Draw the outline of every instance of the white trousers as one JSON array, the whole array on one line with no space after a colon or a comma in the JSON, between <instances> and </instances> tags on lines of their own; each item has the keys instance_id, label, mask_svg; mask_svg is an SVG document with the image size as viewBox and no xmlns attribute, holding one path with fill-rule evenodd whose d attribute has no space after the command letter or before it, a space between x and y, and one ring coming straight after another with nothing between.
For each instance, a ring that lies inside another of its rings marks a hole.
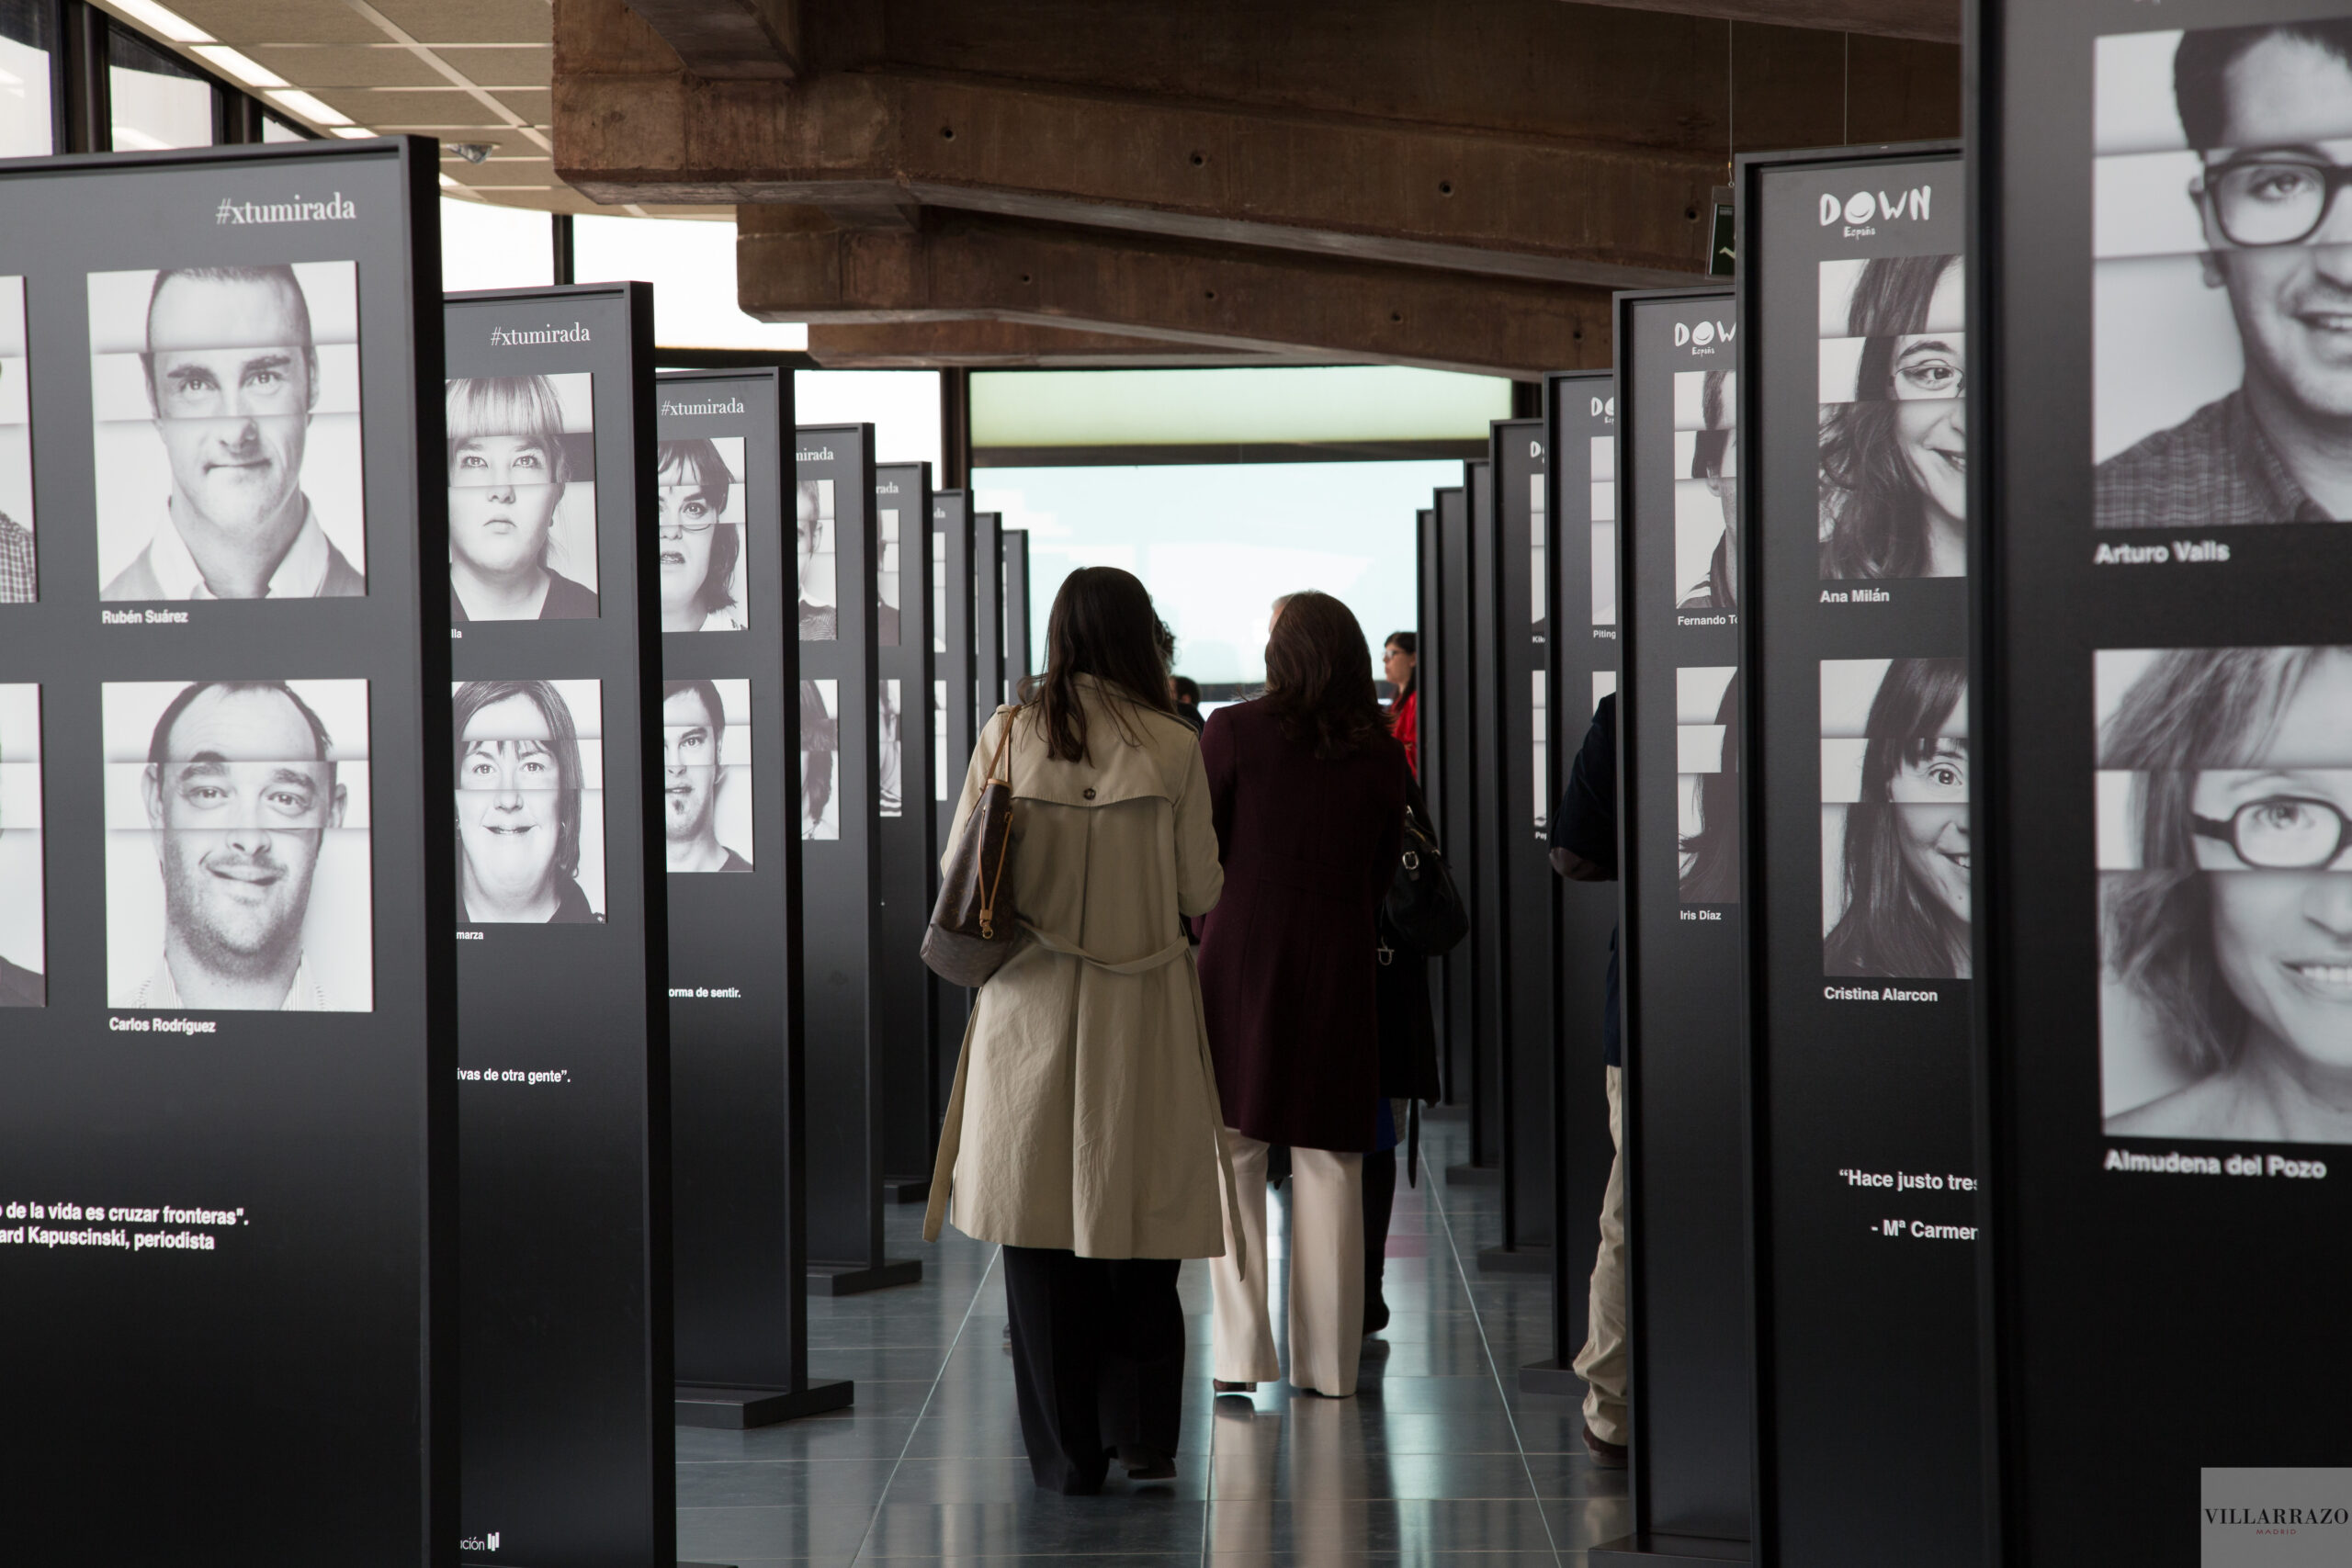
<instances>
[{"instance_id":1,"label":"white trousers","mask_svg":"<svg viewBox=\"0 0 2352 1568\"><path fill-rule=\"evenodd\" d=\"M1629 1442L1625 1221L1625 1187L1622 1156L1623 1130L1623 1072L1615 1066L1605 1067L1607 1101L1613 1151L1600 1222L1600 1242L1589 1284L1588 1339L1573 1368L1588 1385L1583 1408L1587 1426L1604 1441L1623 1446Z\"/></svg>"},{"instance_id":2,"label":"white trousers","mask_svg":"<svg viewBox=\"0 0 2352 1568\"><path fill-rule=\"evenodd\" d=\"M1342 1398L1355 1393L1362 1349L1363 1297L1363 1154L1293 1147L1288 1314L1292 1384ZM1269 1382L1281 1377L1269 1306L1272 1265L1266 1249L1268 1145L1227 1128L1239 1215L1252 1276L1244 1281L1234 1268L1235 1247L1228 1222L1226 1256L1212 1261L1215 1333L1214 1378L1231 1382Z\"/></svg>"}]
</instances>

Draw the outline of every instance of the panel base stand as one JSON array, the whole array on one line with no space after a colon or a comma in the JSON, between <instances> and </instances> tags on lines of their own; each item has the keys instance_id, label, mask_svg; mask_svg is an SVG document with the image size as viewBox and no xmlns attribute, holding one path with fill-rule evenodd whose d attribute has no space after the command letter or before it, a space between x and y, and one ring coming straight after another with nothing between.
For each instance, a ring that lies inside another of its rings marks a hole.
<instances>
[{"instance_id":1,"label":"panel base stand","mask_svg":"<svg viewBox=\"0 0 2352 1568\"><path fill-rule=\"evenodd\" d=\"M930 1196L931 1177L885 1177L881 1185L883 1202L901 1204L927 1203Z\"/></svg>"},{"instance_id":2,"label":"panel base stand","mask_svg":"<svg viewBox=\"0 0 2352 1568\"><path fill-rule=\"evenodd\" d=\"M1571 1366L1553 1358L1539 1362L1524 1364L1519 1369L1517 1387L1521 1393L1577 1398L1581 1398L1585 1391L1585 1382L1576 1374Z\"/></svg>"},{"instance_id":3,"label":"panel base stand","mask_svg":"<svg viewBox=\"0 0 2352 1568\"><path fill-rule=\"evenodd\" d=\"M880 1265L810 1263L808 1271L808 1291L812 1295L845 1296L876 1290L921 1282L922 1267L920 1259L884 1260Z\"/></svg>"},{"instance_id":4,"label":"panel base stand","mask_svg":"<svg viewBox=\"0 0 2352 1568\"><path fill-rule=\"evenodd\" d=\"M1553 1252L1548 1247L1521 1247L1515 1249L1497 1247L1479 1249L1476 1267L1483 1272L1550 1275L1553 1269Z\"/></svg>"},{"instance_id":5,"label":"panel base stand","mask_svg":"<svg viewBox=\"0 0 2352 1568\"><path fill-rule=\"evenodd\" d=\"M1479 1166L1464 1163L1445 1168L1444 1178L1450 1186L1498 1186L1503 1177L1500 1166Z\"/></svg>"},{"instance_id":6,"label":"panel base stand","mask_svg":"<svg viewBox=\"0 0 2352 1568\"><path fill-rule=\"evenodd\" d=\"M800 1392L783 1389L679 1383L673 1390L673 1423L678 1426L728 1429L748 1429L846 1407L854 1403L854 1383L846 1380L812 1381Z\"/></svg>"},{"instance_id":7,"label":"panel base stand","mask_svg":"<svg viewBox=\"0 0 2352 1568\"><path fill-rule=\"evenodd\" d=\"M1753 1561L1749 1542L1687 1536L1653 1534L1644 1539L1630 1535L1595 1545L1587 1552L1588 1568L1716 1568L1724 1563L1746 1563Z\"/></svg>"}]
</instances>

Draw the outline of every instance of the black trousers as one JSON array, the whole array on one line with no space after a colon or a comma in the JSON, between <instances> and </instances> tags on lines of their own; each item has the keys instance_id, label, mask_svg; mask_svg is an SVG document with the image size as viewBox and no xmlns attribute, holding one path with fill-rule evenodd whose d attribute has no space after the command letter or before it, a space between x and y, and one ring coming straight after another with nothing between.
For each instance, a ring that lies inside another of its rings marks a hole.
<instances>
[{"instance_id":1,"label":"black trousers","mask_svg":"<svg viewBox=\"0 0 2352 1568\"><path fill-rule=\"evenodd\" d=\"M1386 1323L1387 1314L1382 1292L1385 1247L1393 1209L1398 1169L1397 1150L1365 1153L1363 1164L1365 1282L1363 1297L1368 1332Z\"/></svg>"},{"instance_id":2,"label":"black trousers","mask_svg":"<svg viewBox=\"0 0 2352 1568\"><path fill-rule=\"evenodd\" d=\"M1173 1455L1178 1446L1185 1348L1185 1320L1177 1290L1179 1262L1172 1259L1100 1259L1080 1258L1067 1250L1005 1247L1002 1251L1020 1422L1036 1484L1060 1494L1089 1494L1101 1488L1114 1449Z\"/></svg>"}]
</instances>

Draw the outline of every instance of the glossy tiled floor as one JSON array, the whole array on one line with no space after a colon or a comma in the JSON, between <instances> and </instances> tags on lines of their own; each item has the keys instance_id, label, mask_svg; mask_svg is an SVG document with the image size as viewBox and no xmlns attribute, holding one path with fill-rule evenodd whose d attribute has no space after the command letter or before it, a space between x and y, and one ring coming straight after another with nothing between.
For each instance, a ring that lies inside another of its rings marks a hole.
<instances>
[{"instance_id":1,"label":"glossy tiled floor","mask_svg":"<svg viewBox=\"0 0 2352 1568\"><path fill-rule=\"evenodd\" d=\"M1116 1464L1102 1495L1067 1499L1033 1487L1018 1430L996 1250L949 1231L935 1247L921 1243L916 1211L890 1215L891 1255L923 1258L922 1285L811 1304L810 1373L856 1380L854 1410L748 1433L678 1431L679 1556L689 1561L739 1564L964 1562L1170 1568L1178 1564L1458 1564L1582 1563L1584 1548L1627 1529L1623 1472L1598 1472L1583 1452L1576 1402L1517 1393L1516 1367L1549 1355L1547 1278L1478 1274L1476 1248L1500 1240L1497 1189L1449 1189L1438 1172L1467 1154L1461 1122L1425 1127L1423 1184L1399 1187L1386 1266L1391 1325L1367 1344L1360 1394L1339 1402L1263 1384L1253 1399L1213 1397L1207 1350L1211 1330L1205 1266L1187 1263L1182 1280L1193 1345L1176 1481L1130 1486Z\"/></svg>"}]
</instances>

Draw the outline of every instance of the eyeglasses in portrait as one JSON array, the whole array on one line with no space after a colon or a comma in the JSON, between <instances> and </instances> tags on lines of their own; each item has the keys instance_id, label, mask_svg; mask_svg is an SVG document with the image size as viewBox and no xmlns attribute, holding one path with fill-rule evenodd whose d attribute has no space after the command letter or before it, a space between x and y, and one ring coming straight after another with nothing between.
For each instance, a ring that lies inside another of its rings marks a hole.
<instances>
[{"instance_id":1,"label":"eyeglasses in portrait","mask_svg":"<svg viewBox=\"0 0 2352 1568\"><path fill-rule=\"evenodd\" d=\"M2102 1115L2109 1135L2352 1144L2352 647L2102 650L2095 655L2097 856L2100 890Z\"/></svg>"},{"instance_id":2,"label":"eyeglasses in portrait","mask_svg":"<svg viewBox=\"0 0 2352 1568\"><path fill-rule=\"evenodd\" d=\"M667 870L672 874L750 872L752 868L752 807L751 682L741 678L665 680L662 737Z\"/></svg>"},{"instance_id":3,"label":"eyeglasses in portrait","mask_svg":"<svg viewBox=\"0 0 2352 1568\"><path fill-rule=\"evenodd\" d=\"M1824 260L1819 268L1820 575L1824 580L1959 577L1966 573L1966 479L1964 266L1960 255L1929 255Z\"/></svg>"},{"instance_id":4,"label":"eyeglasses in portrait","mask_svg":"<svg viewBox=\"0 0 2352 1568\"><path fill-rule=\"evenodd\" d=\"M798 641L832 641L837 636L835 486L831 479L799 479L796 488L798 613Z\"/></svg>"},{"instance_id":5,"label":"eyeglasses in portrait","mask_svg":"<svg viewBox=\"0 0 2352 1568\"><path fill-rule=\"evenodd\" d=\"M39 596L33 499L28 371L24 310L24 279L19 276L0 276L0 604L32 603Z\"/></svg>"},{"instance_id":6,"label":"eyeglasses in portrait","mask_svg":"<svg viewBox=\"0 0 2352 1568\"><path fill-rule=\"evenodd\" d=\"M452 621L592 619L599 615L593 384L590 372L452 378L446 384L446 428L448 454L449 558Z\"/></svg>"},{"instance_id":7,"label":"eyeglasses in portrait","mask_svg":"<svg viewBox=\"0 0 2352 1568\"><path fill-rule=\"evenodd\" d=\"M0 683L0 1008L46 1006L45 898L43 848L40 687L30 683Z\"/></svg>"},{"instance_id":8,"label":"eyeglasses in portrait","mask_svg":"<svg viewBox=\"0 0 2352 1568\"><path fill-rule=\"evenodd\" d=\"M1741 871L1737 765L1740 730L1738 671L1734 666L1683 667L1677 670L1677 799L1680 901L1696 905L1731 904L1740 900Z\"/></svg>"},{"instance_id":9,"label":"eyeglasses in portrait","mask_svg":"<svg viewBox=\"0 0 2352 1568\"><path fill-rule=\"evenodd\" d=\"M359 679L107 682L101 688L106 844L107 1005L136 1010L359 1011L372 1010L372 898L368 682Z\"/></svg>"},{"instance_id":10,"label":"eyeglasses in portrait","mask_svg":"<svg viewBox=\"0 0 2352 1568\"><path fill-rule=\"evenodd\" d=\"M1679 610L1735 610L1737 604L1736 465L1736 373L1729 370L1679 371L1674 375L1674 474L1676 592Z\"/></svg>"},{"instance_id":11,"label":"eyeglasses in portrait","mask_svg":"<svg viewBox=\"0 0 2352 1568\"><path fill-rule=\"evenodd\" d=\"M349 261L151 269L88 274L96 531L101 598L112 602L362 596L367 573L356 268Z\"/></svg>"},{"instance_id":12,"label":"eyeglasses in portrait","mask_svg":"<svg viewBox=\"0 0 2352 1568\"><path fill-rule=\"evenodd\" d=\"M1965 661L1960 659L1824 660L1820 665L1824 974L1895 978L1969 978L1971 972L1972 872Z\"/></svg>"},{"instance_id":13,"label":"eyeglasses in portrait","mask_svg":"<svg viewBox=\"0 0 2352 1568\"><path fill-rule=\"evenodd\" d=\"M744 438L735 437L666 439L657 448L657 533L662 632L741 631L749 626L745 547Z\"/></svg>"},{"instance_id":14,"label":"eyeglasses in portrait","mask_svg":"<svg viewBox=\"0 0 2352 1568\"><path fill-rule=\"evenodd\" d=\"M804 680L800 683L800 836L807 840L837 840L840 837L837 759L839 749L839 682L833 679Z\"/></svg>"},{"instance_id":15,"label":"eyeglasses in portrait","mask_svg":"<svg viewBox=\"0 0 2352 1568\"><path fill-rule=\"evenodd\" d=\"M2096 40L2093 294L2095 524L2101 528L2173 529L2352 519L2352 209L2341 197L2352 173L2352 17L2112 35Z\"/></svg>"},{"instance_id":16,"label":"eyeglasses in portrait","mask_svg":"<svg viewBox=\"0 0 2352 1568\"><path fill-rule=\"evenodd\" d=\"M569 680L485 680L453 683L459 913L464 923L595 923L604 919L605 892L600 681Z\"/></svg>"}]
</instances>

